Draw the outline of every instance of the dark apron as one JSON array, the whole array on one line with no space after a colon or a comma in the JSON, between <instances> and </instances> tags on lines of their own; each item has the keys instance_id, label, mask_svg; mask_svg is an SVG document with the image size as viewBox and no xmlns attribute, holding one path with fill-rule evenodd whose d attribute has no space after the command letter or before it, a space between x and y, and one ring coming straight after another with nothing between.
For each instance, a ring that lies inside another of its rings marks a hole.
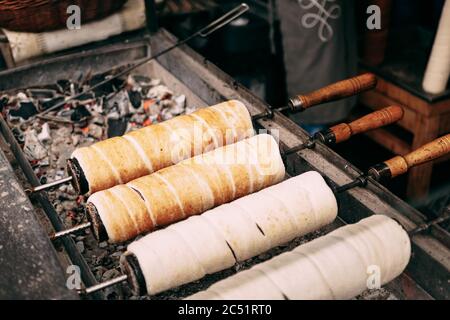
<instances>
[{"instance_id":1,"label":"dark apron","mask_svg":"<svg viewBox=\"0 0 450 320\"><path fill-rule=\"evenodd\" d=\"M357 51L355 17L353 0L277 0L276 7L280 18L286 74L287 91L290 97L303 93L307 93L334 82L356 75L357 71ZM307 124L333 124L346 118L355 104L356 98L350 98L341 101L329 103L309 110L297 115L292 115L291 118L298 123Z\"/></svg>"}]
</instances>

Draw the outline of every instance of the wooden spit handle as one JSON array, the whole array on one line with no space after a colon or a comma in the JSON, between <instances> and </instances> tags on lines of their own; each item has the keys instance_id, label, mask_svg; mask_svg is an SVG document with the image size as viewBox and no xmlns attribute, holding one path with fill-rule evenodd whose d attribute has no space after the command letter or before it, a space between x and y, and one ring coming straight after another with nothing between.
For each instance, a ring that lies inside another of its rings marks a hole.
<instances>
[{"instance_id":1,"label":"wooden spit handle","mask_svg":"<svg viewBox=\"0 0 450 320\"><path fill-rule=\"evenodd\" d=\"M357 94L374 88L377 83L377 79L375 75L371 73L365 73L358 76L329 85L305 95L300 95L290 100L289 104L292 112L297 112L302 111L310 107L324 103L333 101L352 96Z\"/></svg>"},{"instance_id":2,"label":"wooden spit handle","mask_svg":"<svg viewBox=\"0 0 450 320\"><path fill-rule=\"evenodd\" d=\"M385 126L396 122L402 119L404 114L403 108L396 106L390 106L371 113L348 124L346 123L342 123L332 127L329 129L334 136L336 144L347 140L354 135L362 133Z\"/></svg>"},{"instance_id":3,"label":"wooden spit handle","mask_svg":"<svg viewBox=\"0 0 450 320\"><path fill-rule=\"evenodd\" d=\"M380 177L386 176L386 171L390 178L393 178L405 173L413 167L436 159L449 153L450 153L450 133L435 140L404 156L397 156L384 162L380 166L375 166L369 170L369 174L373 174Z\"/></svg>"}]
</instances>

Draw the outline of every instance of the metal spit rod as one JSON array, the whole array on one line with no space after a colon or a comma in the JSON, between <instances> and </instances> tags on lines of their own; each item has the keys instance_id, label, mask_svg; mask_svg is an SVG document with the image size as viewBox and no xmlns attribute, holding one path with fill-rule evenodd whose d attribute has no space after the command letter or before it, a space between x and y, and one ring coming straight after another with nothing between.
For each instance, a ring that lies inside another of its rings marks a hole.
<instances>
[{"instance_id":1,"label":"metal spit rod","mask_svg":"<svg viewBox=\"0 0 450 320\"><path fill-rule=\"evenodd\" d=\"M68 176L68 177L63 178L49 183L37 186L30 189L28 189L24 190L28 193L33 193L38 192L55 187L69 182L74 178L72 176Z\"/></svg>"},{"instance_id":2,"label":"metal spit rod","mask_svg":"<svg viewBox=\"0 0 450 320\"><path fill-rule=\"evenodd\" d=\"M79 293L82 294L89 295L105 289L109 287L113 286L126 281L129 277L126 275L122 275L120 276L112 279L98 284L84 289L79 290Z\"/></svg>"},{"instance_id":3,"label":"metal spit rod","mask_svg":"<svg viewBox=\"0 0 450 320\"><path fill-rule=\"evenodd\" d=\"M373 166L368 170L367 174L361 175L351 182L342 186L337 187L335 190L336 193L341 193L356 187L362 187L366 185L369 178L373 178L377 181L381 181L391 179L408 172L412 168L418 165L437 159L450 153L450 134L447 134L428 143L404 156L398 156L379 164Z\"/></svg>"},{"instance_id":4,"label":"metal spit rod","mask_svg":"<svg viewBox=\"0 0 450 320\"><path fill-rule=\"evenodd\" d=\"M366 73L361 75L337 82L305 95L299 95L289 101L305 101L301 103L297 102L295 104L291 103L289 106L276 109L269 109L259 114L252 116L253 121L260 120L266 118L272 118L274 115L274 110L285 110L291 113L298 113L316 105L340 99L354 95L373 88L377 82L375 75L370 73ZM397 113L388 111L377 111L370 115L368 120L364 118L363 126L359 126L364 130L351 132L350 136L346 137L337 136L337 131L334 133L337 143L348 139L352 135L394 122ZM233 17L237 16L236 10L240 8L239 6L195 34L182 41L186 42L198 34L202 36L207 36L222 27ZM39 192L71 181L74 178L69 176L65 178L41 185L28 191L32 193ZM310 141L301 146L294 147L293 149L285 151L286 155L300 151L306 147L311 148L315 145L315 141ZM86 90L85 92L89 91L111 80L112 79L108 79ZM167 52L180 44L179 43L154 56L155 57ZM128 72L137 66L132 67L115 76L116 77ZM332 142L325 132L324 135L329 141L322 139L324 143ZM40 116L54 108L59 106L55 106L38 115ZM376 119L381 114L381 119L382 123L378 124L380 119ZM69 99L74 99L80 95L75 95ZM148 59L139 63L139 65L148 61ZM346 125L342 123L340 126ZM401 115L404 115L402 110Z\"/></svg>"},{"instance_id":5,"label":"metal spit rod","mask_svg":"<svg viewBox=\"0 0 450 320\"><path fill-rule=\"evenodd\" d=\"M76 226L72 228L57 232L50 235L49 236L50 239L52 240L56 240L63 237L70 235L79 231L84 230L90 228L92 224L89 222L87 222Z\"/></svg>"}]
</instances>

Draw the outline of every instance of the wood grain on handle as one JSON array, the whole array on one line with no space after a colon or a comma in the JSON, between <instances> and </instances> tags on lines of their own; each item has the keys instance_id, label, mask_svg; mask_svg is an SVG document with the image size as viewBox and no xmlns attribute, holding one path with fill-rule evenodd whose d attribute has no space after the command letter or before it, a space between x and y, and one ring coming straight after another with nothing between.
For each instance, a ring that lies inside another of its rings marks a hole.
<instances>
[{"instance_id":1,"label":"wood grain on handle","mask_svg":"<svg viewBox=\"0 0 450 320\"><path fill-rule=\"evenodd\" d=\"M357 94L374 88L377 83L377 79L375 75L371 73L366 73L355 77L335 83L305 95L300 95L291 101L293 109L306 109L310 107L324 103L333 101L352 96Z\"/></svg>"},{"instance_id":2,"label":"wood grain on handle","mask_svg":"<svg viewBox=\"0 0 450 320\"><path fill-rule=\"evenodd\" d=\"M434 160L449 153L450 153L450 134L448 134L435 140L404 156L397 156L389 160L384 162L389 168L391 175L391 177L395 177L405 173L411 168L418 165Z\"/></svg>"},{"instance_id":3,"label":"wood grain on handle","mask_svg":"<svg viewBox=\"0 0 450 320\"><path fill-rule=\"evenodd\" d=\"M339 143L347 140L354 135L358 134L382 127L396 122L403 118L404 111L402 107L396 106L390 106L374 112L373 112L358 119L348 124L346 123L342 123L332 127L330 129L333 133L335 137L335 143Z\"/></svg>"}]
</instances>

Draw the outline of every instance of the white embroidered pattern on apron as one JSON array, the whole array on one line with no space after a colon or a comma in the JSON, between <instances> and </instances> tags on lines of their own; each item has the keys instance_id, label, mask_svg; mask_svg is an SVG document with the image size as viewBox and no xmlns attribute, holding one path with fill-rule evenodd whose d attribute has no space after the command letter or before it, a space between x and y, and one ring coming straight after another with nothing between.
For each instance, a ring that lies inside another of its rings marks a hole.
<instances>
[{"instance_id":1,"label":"white embroidered pattern on apron","mask_svg":"<svg viewBox=\"0 0 450 320\"><path fill-rule=\"evenodd\" d=\"M318 35L319 39L323 42L327 42L333 37L334 33L332 26L328 22L329 19L338 19L341 14L341 8L339 4L333 3L337 0L297 0L300 7L306 11L309 11L314 8L318 10L315 12L310 12L304 13L301 19L302 26L306 28L315 28L318 24Z\"/></svg>"}]
</instances>

